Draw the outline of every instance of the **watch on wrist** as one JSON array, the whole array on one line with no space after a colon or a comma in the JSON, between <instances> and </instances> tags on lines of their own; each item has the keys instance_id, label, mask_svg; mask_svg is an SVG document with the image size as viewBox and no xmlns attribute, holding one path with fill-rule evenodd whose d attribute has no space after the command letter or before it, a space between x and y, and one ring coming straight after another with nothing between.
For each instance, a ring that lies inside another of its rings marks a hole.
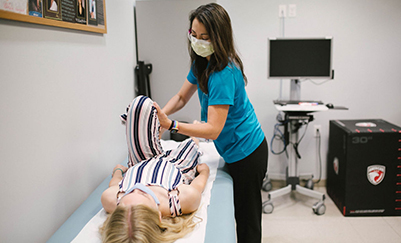
<instances>
[{"instance_id":1,"label":"watch on wrist","mask_svg":"<svg viewBox=\"0 0 401 243\"><path fill-rule=\"evenodd\" d=\"M178 122L174 120L173 119L169 129L171 133L177 133L179 129L178 126Z\"/></svg>"}]
</instances>

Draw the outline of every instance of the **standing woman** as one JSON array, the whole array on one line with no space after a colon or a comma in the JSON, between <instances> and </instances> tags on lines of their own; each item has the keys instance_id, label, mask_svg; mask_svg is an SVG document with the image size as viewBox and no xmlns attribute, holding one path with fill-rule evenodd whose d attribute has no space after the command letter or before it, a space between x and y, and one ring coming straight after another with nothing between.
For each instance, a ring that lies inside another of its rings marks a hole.
<instances>
[{"instance_id":1,"label":"standing woman","mask_svg":"<svg viewBox=\"0 0 401 243\"><path fill-rule=\"evenodd\" d=\"M215 3L199 6L190 16L190 27L188 35L189 39L191 61L192 65L186 80L177 94L170 99L163 109L155 103L162 128L190 136L212 139L218 152L224 159L234 182L234 200L238 243L244 243L261 242L261 227L262 207L261 190L263 179L266 173L268 156L268 146L264 134L258 121L253 107L248 98L245 88L247 80L243 70L243 63L235 51L230 17L223 7ZM197 90L201 108L201 119L203 123L192 124L180 123L166 117L176 112L185 106Z\"/></svg>"}]
</instances>

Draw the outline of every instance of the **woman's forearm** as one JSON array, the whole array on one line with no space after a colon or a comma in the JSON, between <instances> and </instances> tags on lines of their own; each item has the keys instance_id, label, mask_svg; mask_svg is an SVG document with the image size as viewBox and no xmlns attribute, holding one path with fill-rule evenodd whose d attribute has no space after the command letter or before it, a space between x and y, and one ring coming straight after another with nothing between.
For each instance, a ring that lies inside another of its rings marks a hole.
<instances>
[{"instance_id":1,"label":"woman's forearm","mask_svg":"<svg viewBox=\"0 0 401 243\"><path fill-rule=\"evenodd\" d=\"M229 105L216 105L208 107L208 119L207 123L197 124L190 124L182 123L178 122L178 133L189 136L215 140L220 134L225 124L229 109ZM158 116L160 124L163 129L170 129L172 122L168 117L166 113L161 109L159 105L155 101L154 105L158 112Z\"/></svg>"},{"instance_id":2,"label":"woman's forearm","mask_svg":"<svg viewBox=\"0 0 401 243\"><path fill-rule=\"evenodd\" d=\"M191 84L187 79L182 86L177 94L173 96L163 108L162 110L166 115L170 115L182 109L188 102L196 91L197 89L197 85Z\"/></svg>"},{"instance_id":3,"label":"woman's forearm","mask_svg":"<svg viewBox=\"0 0 401 243\"><path fill-rule=\"evenodd\" d=\"M179 122L179 133L185 135L192 137L202 138L207 139L216 140L222 130L214 126L209 123L190 124L184 123Z\"/></svg>"},{"instance_id":4,"label":"woman's forearm","mask_svg":"<svg viewBox=\"0 0 401 243\"><path fill-rule=\"evenodd\" d=\"M216 105L208 107L208 119L207 123L197 124L191 124L179 123L178 132L187 136L200 137L202 138L216 140L220 134L225 124L228 113L229 107L228 105Z\"/></svg>"},{"instance_id":5,"label":"woman's forearm","mask_svg":"<svg viewBox=\"0 0 401 243\"><path fill-rule=\"evenodd\" d=\"M162 109L162 110L166 115L170 115L173 114L181 109L185 106L187 102L183 99L177 94L173 96Z\"/></svg>"}]
</instances>

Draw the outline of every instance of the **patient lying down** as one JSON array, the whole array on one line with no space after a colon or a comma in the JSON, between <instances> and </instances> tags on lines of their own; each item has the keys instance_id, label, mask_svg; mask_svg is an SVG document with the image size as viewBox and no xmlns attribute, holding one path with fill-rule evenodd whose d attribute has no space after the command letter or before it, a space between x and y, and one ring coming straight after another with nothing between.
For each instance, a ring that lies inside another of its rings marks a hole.
<instances>
[{"instance_id":1,"label":"patient lying down","mask_svg":"<svg viewBox=\"0 0 401 243\"><path fill-rule=\"evenodd\" d=\"M194 220L195 212L198 208L201 200L201 196L209 176L209 167L205 164L198 164L200 154L196 139L186 139L175 150L163 151L159 137L159 121L151 99L144 96L137 96L128 107L126 116L122 116L126 124L126 132L129 155L128 160L128 168L119 164L114 168L112 178L107 189L102 193L101 202L106 212L110 214L100 231L104 242L173 242L193 230L196 224Z\"/></svg>"}]
</instances>

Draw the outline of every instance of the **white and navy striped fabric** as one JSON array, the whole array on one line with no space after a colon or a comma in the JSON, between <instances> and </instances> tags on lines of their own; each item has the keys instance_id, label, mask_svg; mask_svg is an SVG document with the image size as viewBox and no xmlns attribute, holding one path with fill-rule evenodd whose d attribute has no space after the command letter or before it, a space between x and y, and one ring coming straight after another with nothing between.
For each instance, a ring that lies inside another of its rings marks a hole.
<instances>
[{"instance_id":1,"label":"white and navy striped fabric","mask_svg":"<svg viewBox=\"0 0 401 243\"><path fill-rule=\"evenodd\" d=\"M123 179L120 183L120 187L124 193L125 192L136 183L141 183L147 185L157 185L171 191L181 184L190 184L195 177L196 169L199 160L200 152L198 152L198 147L193 140L189 138L181 143L176 149L167 151L167 152L154 157L136 164L128 169Z\"/></svg>"},{"instance_id":2,"label":"white and navy striped fabric","mask_svg":"<svg viewBox=\"0 0 401 243\"><path fill-rule=\"evenodd\" d=\"M128 166L129 168L120 184L120 192L126 192L137 183L160 186L164 188L169 192L169 198L170 210L173 217L181 214L178 195L174 193L170 194L171 191L177 190L177 187L182 184L190 184L195 177L196 169L199 159L200 153L195 142L190 138L180 143L176 149L170 150L164 152L161 145L159 137L159 129L160 125L153 102L150 98L143 96L137 96L128 107L127 114L121 116L127 125L126 132L129 156Z\"/></svg>"},{"instance_id":3,"label":"white and navy striped fabric","mask_svg":"<svg viewBox=\"0 0 401 243\"><path fill-rule=\"evenodd\" d=\"M163 153L159 138L159 132L160 124L156 113L157 113L156 109L153 105L153 101L149 98L145 96L138 96L130 103L126 116L126 135L129 154L129 166L133 166L133 165L161 154Z\"/></svg>"},{"instance_id":4,"label":"white and navy striped fabric","mask_svg":"<svg viewBox=\"0 0 401 243\"><path fill-rule=\"evenodd\" d=\"M146 161L137 164L129 168L120 184L120 192L126 192L137 183L141 183L145 185L154 185L161 186L167 190L173 190L179 185L183 184L181 171L166 159L164 155L161 155Z\"/></svg>"}]
</instances>

